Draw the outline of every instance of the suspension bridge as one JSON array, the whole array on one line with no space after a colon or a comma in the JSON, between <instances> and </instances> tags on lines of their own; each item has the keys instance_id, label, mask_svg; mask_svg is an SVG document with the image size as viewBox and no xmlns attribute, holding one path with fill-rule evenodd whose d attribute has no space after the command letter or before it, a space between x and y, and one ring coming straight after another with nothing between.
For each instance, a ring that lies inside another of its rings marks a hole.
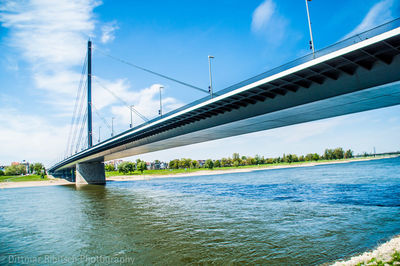
<instances>
[{"instance_id":1,"label":"suspension bridge","mask_svg":"<svg viewBox=\"0 0 400 266\"><path fill-rule=\"evenodd\" d=\"M91 72L91 42L88 43L88 50L82 72L82 76L78 90L65 157L50 167L49 172L55 176L66 178L78 183L105 184L104 161L161 150L275 128L400 104L400 27L400 19L385 24L347 39L321 50L219 91L211 92L208 96L153 119L148 119L98 80L93 80L109 92L143 120L141 124L93 145L92 110L107 127L111 127L93 104L91 98L91 85L93 76ZM210 91L139 66L119 58L106 54L111 58L128 65L206 93ZM87 80L82 79L87 75Z\"/></svg>"}]
</instances>

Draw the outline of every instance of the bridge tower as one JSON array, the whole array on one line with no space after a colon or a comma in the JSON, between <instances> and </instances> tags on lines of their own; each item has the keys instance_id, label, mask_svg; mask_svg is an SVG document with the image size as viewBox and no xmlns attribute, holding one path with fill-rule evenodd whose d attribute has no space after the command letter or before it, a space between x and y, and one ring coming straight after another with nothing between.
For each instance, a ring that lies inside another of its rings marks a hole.
<instances>
[{"instance_id":1,"label":"bridge tower","mask_svg":"<svg viewBox=\"0 0 400 266\"><path fill-rule=\"evenodd\" d=\"M88 60L87 65L88 63L87 80L87 111L88 119L87 117L88 129L88 148L91 148L93 143L92 140L92 108L91 89L91 85L92 71L91 67L92 47L92 43L89 39L88 44Z\"/></svg>"}]
</instances>

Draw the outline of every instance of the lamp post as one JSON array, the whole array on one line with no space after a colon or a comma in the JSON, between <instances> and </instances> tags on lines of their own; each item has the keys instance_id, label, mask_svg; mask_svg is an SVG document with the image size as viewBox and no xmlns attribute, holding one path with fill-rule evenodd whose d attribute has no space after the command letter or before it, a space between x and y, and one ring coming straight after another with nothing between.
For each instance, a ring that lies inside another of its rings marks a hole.
<instances>
[{"instance_id":1,"label":"lamp post","mask_svg":"<svg viewBox=\"0 0 400 266\"><path fill-rule=\"evenodd\" d=\"M307 12L308 21L310 36L311 40L310 41L310 49L312 49L313 54L313 58L315 58L315 51L313 39L311 23L310 16L309 12L308 1L312 1L310 0L305 0Z\"/></svg>"},{"instance_id":2,"label":"lamp post","mask_svg":"<svg viewBox=\"0 0 400 266\"><path fill-rule=\"evenodd\" d=\"M161 86L159 88L159 93L160 105L159 114L162 118L162 94L161 90L165 87Z\"/></svg>"},{"instance_id":3,"label":"lamp post","mask_svg":"<svg viewBox=\"0 0 400 266\"><path fill-rule=\"evenodd\" d=\"M112 117L111 130L112 128L111 137L113 137L114 133L113 120L114 122L115 117Z\"/></svg>"},{"instance_id":4,"label":"lamp post","mask_svg":"<svg viewBox=\"0 0 400 266\"><path fill-rule=\"evenodd\" d=\"M100 143L101 137L100 136L100 131L101 133L100 129L101 131L101 126L99 126L99 130L98 143Z\"/></svg>"},{"instance_id":5,"label":"lamp post","mask_svg":"<svg viewBox=\"0 0 400 266\"><path fill-rule=\"evenodd\" d=\"M130 128L134 127L133 126L132 113L132 109L134 106L135 105L130 105Z\"/></svg>"},{"instance_id":6,"label":"lamp post","mask_svg":"<svg viewBox=\"0 0 400 266\"><path fill-rule=\"evenodd\" d=\"M209 71L209 75L210 81L209 90L211 98L213 98L213 94L212 81L211 63L211 59L215 58L213 57L215 56L208 55Z\"/></svg>"}]
</instances>

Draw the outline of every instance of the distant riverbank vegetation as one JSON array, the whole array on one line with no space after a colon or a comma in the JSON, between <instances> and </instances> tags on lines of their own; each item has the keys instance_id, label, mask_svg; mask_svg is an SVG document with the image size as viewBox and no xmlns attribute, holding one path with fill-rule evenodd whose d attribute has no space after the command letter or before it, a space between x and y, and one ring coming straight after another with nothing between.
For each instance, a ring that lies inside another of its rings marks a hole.
<instances>
[{"instance_id":1,"label":"distant riverbank vegetation","mask_svg":"<svg viewBox=\"0 0 400 266\"><path fill-rule=\"evenodd\" d=\"M349 149L345 151L343 148L336 148L334 149L325 149L324 154L310 153L305 155L285 154L281 157L270 158L266 158L263 156L257 155L253 157L249 156L240 156L239 153L235 153L230 157L223 158L215 160L208 159L206 160L193 160L189 158L175 159L167 163L161 162L157 160L151 163L147 163L139 159L135 162L121 161L117 163L113 161L105 164L106 175L109 176L121 175L144 174L168 174L192 172L203 170L238 168L263 167L274 165L296 164L310 162L315 162L348 159L354 158L353 151Z\"/></svg>"},{"instance_id":2,"label":"distant riverbank vegetation","mask_svg":"<svg viewBox=\"0 0 400 266\"><path fill-rule=\"evenodd\" d=\"M46 169L42 163L35 163L31 164L24 162L22 163L13 163L8 166L3 166L0 170L0 182L9 181L27 181L46 180Z\"/></svg>"}]
</instances>

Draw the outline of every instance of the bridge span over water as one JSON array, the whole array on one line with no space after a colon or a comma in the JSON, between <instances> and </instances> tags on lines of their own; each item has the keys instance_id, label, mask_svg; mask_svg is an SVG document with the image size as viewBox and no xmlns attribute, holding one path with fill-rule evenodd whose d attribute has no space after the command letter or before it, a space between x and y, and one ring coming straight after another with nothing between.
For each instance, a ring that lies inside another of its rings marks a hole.
<instances>
[{"instance_id":1,"label":"bridge span over water","mask_svg":"<svg viewBox=\"0 0 400 266\"><path fill-rule=\"evenodd\" d=\"M68 178L76 175L77 182L90 183L105 183L103 162L114 159L218 139L327 118L400 104L400 30L400 20L395 20L324 49L242 82L215 93L213 98L206 97L124 132L73 155L53 165L49 170L52 174Z\"/></svg>"}]
</instances>

